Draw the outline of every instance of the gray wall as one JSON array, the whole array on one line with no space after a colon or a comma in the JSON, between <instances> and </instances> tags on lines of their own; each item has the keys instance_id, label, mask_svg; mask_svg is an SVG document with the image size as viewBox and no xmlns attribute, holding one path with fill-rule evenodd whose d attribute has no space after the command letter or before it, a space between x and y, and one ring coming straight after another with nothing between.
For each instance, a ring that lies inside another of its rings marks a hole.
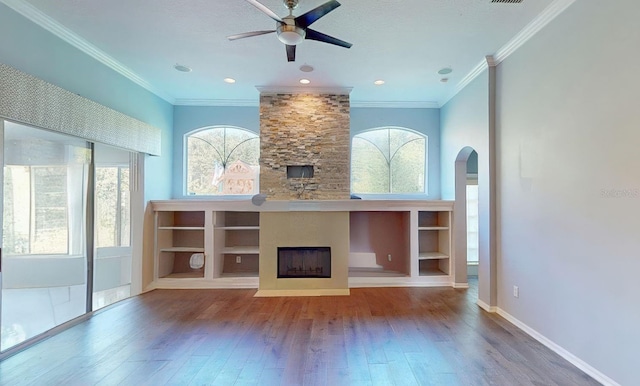
<instances>
[{"instance_id":1,"label":"gray wall","mask_svg":"<svg viewBox=\"0 0 640 386\"><path fill-rule=\"evenodd\" d=\"M478 164L479 184L487 185L489 167L488 162L488 74L486 70L475 79L458 94L444 105L441 109L440 121L441 141L440 145L441 159L442 199L454 199L454 166L457 155L465 146L472 147L478 154ZM488 190L483 193L488 196Z\"/></svg>"},{"instance_id":2,"label":"gray wall","mask_svg":"<svg viewBox=\"0 0 640 386\"><path fill-rule=\"evenodd\" d=\"M575 3L498 67L498 123L500 222L499 306L507 312L622 385L638 384L638 348L640 344L640 279L640 178L637 173L640 163L637 151L640 140L638 105L640 46L640 7L636 0L621 0L604 3L596 0L582 0ZM520 298L511 296L513 284L520 286Z\"/></svg>"},{"instance_id":3,"label":"gray wall","mask_svg":"<svg viewBox=\"0 0 640 386\"><path fill-rule=\"evenodd\" d=\"M32 75L101 104L162 129L162 157L148 157L145 163L145 180L147 188L145 195L147 199L168 198L171 184L170 167L172 144L171 132L173 121L173 106L167 102L144 89L28 20L0 2L0 62L7 64L19 70Z\"/></svg>"},{"instance_id":4,"label":"gray wall","mask_svg":"<svg viewBox=\"0 0 640 386\"><path fill-rule=\"evenodd\" d=\"M640 159L636 154L640 137L637 98L640 82L637 72L640 54L636 47L640 46L640 6L633 0L610 1L605 8L597 0L583 0L575 3L497 67L497 193L498 205L497 304L499 309L577 358L579 363L622 385L637 384L637 349L640 345L640 309L638 305L640 261L639 255L640 205L640 179L634 171L640 167ZM480 214L482 223L484 184L487 174L487 80L485 71L484 79L477 79L442 108L442 187L444 199L453 197L454 159L461 148L467 144L477 150L481 201ZM519 298L512 297L513 285L519 286Z\"/></svg>"},{"instance_id":5,"label":"gray wall","mask_svg":"<svg viewBox=\"0 0 640 386\"><path fill-rule=\"evenodd\" d=\"M479 217L478 221L479 231L479 264L478 268L479 292L479 299L488 306L494 306L495 300L495 277L492 277L492 270L490 253L489 192L489 114L488 71L484 71L458 94L441 108L441 143L442 199L455 199L455 163L459 153L466 147L472 147L478 154L478 161ZM466 255L466 243L461 239L466 237L466 229L461 229L459 220L454 226L455 251L459 263L461 257ZM459 275L465 264L456 264L457 281L461 283ZM461 215L464 207L456 206L456 214ZM466 175L462 178L466 182ZM466 221L463 214L462 221Z\"/></svg>"}]
</instances>

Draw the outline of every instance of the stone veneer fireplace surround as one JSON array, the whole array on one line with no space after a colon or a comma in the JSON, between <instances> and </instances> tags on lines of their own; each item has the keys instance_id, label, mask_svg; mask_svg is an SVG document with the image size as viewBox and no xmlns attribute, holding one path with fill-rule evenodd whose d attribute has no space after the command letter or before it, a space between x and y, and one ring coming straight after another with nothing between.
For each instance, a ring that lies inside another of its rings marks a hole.
<instances>
[{"instance_id":1,"label":"stone veneer fireplace surround","mask_svg":"<svg viewBox=\"0 0 640 386\"><path fill-rule=\"evenodd\" d=\"M262 92L260 98L260 193L266 195L268 199L283 200L327 200L350 199L350 114L349 89L318 94L267 92ZM311 166L314 172L312 177L288 178L287 169L292 166Z\"/></svg>"}]
</instances>

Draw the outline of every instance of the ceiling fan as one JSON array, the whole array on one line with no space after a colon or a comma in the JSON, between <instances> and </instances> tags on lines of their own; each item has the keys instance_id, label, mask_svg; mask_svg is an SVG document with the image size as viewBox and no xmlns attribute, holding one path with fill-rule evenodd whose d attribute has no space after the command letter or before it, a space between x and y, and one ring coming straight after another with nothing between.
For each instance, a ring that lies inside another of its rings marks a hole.
<instances>
[{"instance_id":1,"label":"ceiling fan","mask_svg":"<svg viewBox=\"0 0 640 386\"><path fill-rule=\"evenodd\" d=\"M319 32L308 27L322 17L341 5L338 1L331 0L297 17L293 17L293 11L297 6L300 0L283 0L284 4L289 10L289 15L282 18L278 17L275 13L261 3L256 0L245 0L277 22L276 30L266 30L249 32L235 35L228 36L228 40L236 40L276 32L278 39L286 45L287 58L289 62L295 61L296 49L296 45L300 43L305 39L314 40L347 48L351 48L352 44L347 42Z\"/></svg>"}]
</instances>

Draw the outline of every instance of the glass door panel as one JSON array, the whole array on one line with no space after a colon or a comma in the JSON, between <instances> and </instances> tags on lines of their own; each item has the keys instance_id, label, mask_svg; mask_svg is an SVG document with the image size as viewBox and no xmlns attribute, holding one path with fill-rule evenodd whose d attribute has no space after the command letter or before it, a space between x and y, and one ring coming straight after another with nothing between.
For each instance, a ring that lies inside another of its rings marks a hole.
<instances>
[{"instance_id":1,"label":"glass door panel","mask_svg":"<svg viewBox=\"0 0 640 386\"><path fill-rule=\"evenodd\" d=\"M86 309L87 278L86 235L85 227L88 172L90 165L91 152L86 141L64 135L5 121L4 126L3 228L2 242L2 274L1 349L5 350L85 313Z\"/></svg>"},{"instance_id":2,"label":"glass door panel","mask_svg":"<svg viewBox=\"0 0 640 386\"><path fill-rule=\"evenodd\" d=\"M98 309L130 296L132 257L131 249L130 202L129 166L130 152L103 145L96 144L94 148L95 162L95 211L94 222L95 238L93 294L93 310Z\"/></svg>"}]
</instances>

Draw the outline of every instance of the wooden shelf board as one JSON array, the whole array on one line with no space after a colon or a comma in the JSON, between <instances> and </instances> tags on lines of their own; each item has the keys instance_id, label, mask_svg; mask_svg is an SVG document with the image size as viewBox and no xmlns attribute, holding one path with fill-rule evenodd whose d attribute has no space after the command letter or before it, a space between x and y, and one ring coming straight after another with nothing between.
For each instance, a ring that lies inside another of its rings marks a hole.
<instances>
[{"instance_id":1,"label":"wooden shelf board","mask_svg":"<svg viewBox=\"0 0 640 386\"><path fill-rule=\"evenodd\" d=\"M222 271L221 277L259 277L259 272L255 271L249 272L235 272L231 273Z\"/></svg>"},{"instance_id":2,"label":"wooden shelf board","mask_svg":"<svg viewBox=\"0 0 640 386\"><path fill-rule=\"evenodd\" d=\"M449 256L443 253L439 252L420 252L418 258L419 256L419 260L436 260L445 259L449 258Z\"/></svg>"},{"instance_id":3,"label":"wooden shelf board","mask_svg":"<svg viewBox=\"0 0 640 386\"><path fill-rule=\"evenodd\" d=\"M386 270L375 268L367 268L349 267L348 272L348 277L406 277L409 276L405 273L395 271Z\"/></svg>"},{"instance_id":4,"label":"wooden shelf board","mask_svg":"<svg viewBox=\"0 0 640 386\"><path fill-rule=\"evenodd\" d=\"M161 226L157 228L159 229L158 230L195 230L193 231L201 230L205 230L205 228L204 226L200 227L180 226Z\"/></svg>"},{"instance_id":5,"label":"wooden shelf board","mask_svg":"<svg viewBox=\"0 0 640 386\"><path fill-rule=\"evenodd\" d=\"M171 247L169 248L163 248L159 250L162 252L185 252L200 253L204 253L204 248L196 247Z\"/></svg>"},{"instance_id":6,"label":"wooden shelf board","mask_svg":"<svg viewBox=\"0 0 640 386\"><path fill-rule=\"evenodd\" d=\"M261 228L258 226L224 226L220 227L215 227L216 230L258 230Z\"/></svg>"},{"instance_id":7,"label":"wooden shelf board","mask_svg":"<svg viewBox=\"0 0 640 386\"><path fill-rule=\"evenodd\" d=\"M259 246L235 246L233 247L226 247L222 249L222 253L225 254L259 254Z\"/></svg>"},{"instance_id":8,"label":"wooden shelf board","mask_svg":"<svg viewBox=\"0 0 640 386\"><path fill-rule=\"evenodd\" d=\"M424 231L441 230L447 230L450 228L447 226L427 226L425 227L418 227L418 230L420 231Z\"/></svg>"},{"instance_id":9,"label":"wooden shelf board","mask_svg":"<svg viewBox=\"0 0 640 386\"><path fill-rule=\"evenodd\" d=\"M448 275L448 274L436 268L430 268L428 269L422 269L419 271L419 275L422 276L444 276Z\"/></svg>"},{"instance_id":10,"label":"wooden shelf board","mask_svg":"<svg viewBox=\"0 0 640 386\"><path fill-rule=\"evenodd\" d=\"M204 278L204 275L202 271L198 272L194 272L190 272L172 273L162 277L163 278L170 278L189 279L199 279Z\"/></svg>"}]
</instances>

